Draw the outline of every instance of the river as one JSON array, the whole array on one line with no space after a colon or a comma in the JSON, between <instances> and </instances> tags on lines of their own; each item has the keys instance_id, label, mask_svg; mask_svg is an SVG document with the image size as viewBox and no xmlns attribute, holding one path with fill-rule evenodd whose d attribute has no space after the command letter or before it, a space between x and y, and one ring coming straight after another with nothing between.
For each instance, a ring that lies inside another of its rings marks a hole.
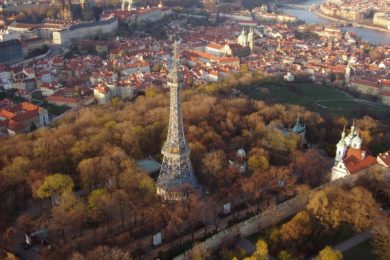
<instances>
[{"instance_id":1,"label":"river","mask_svg":"<svg viewBox=\"0 0 390 260\"><path fill-rule=\"evenodd\" d=\"M355 27L343 27L342 30L347 31L354 32L363 39L373 44L390 44L390 32L384 32L370 29ZM335 22L319 16L314 13L308 10L286 9L281 9L286 13L296 16L299 19L304 21L309 24L315 24L319 23L334 24ZM323 0L309 0L304 2L300 2L299 4L311 6L312 5L318 5L325 1Z\"/></svg>"}]
</instances>

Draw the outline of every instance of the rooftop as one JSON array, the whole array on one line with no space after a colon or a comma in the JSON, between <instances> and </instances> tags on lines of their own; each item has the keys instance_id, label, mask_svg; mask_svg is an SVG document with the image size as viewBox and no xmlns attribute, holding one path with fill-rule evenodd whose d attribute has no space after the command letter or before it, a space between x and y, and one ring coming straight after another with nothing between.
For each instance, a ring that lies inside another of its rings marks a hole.
<instances>
[{"instance_id":1,"label":"rooftop","mask_svg":"<svg viewBox=\"0 0 390 260\"><path fill-rule=\"evenodd\" d=\"M140 168L147 173L150 174L154 173L160 170L161 166L161 164L155 160L151 158L146 158L148 159L143 159L138 161L137 163Z\"/></svg>"}]
</instances>

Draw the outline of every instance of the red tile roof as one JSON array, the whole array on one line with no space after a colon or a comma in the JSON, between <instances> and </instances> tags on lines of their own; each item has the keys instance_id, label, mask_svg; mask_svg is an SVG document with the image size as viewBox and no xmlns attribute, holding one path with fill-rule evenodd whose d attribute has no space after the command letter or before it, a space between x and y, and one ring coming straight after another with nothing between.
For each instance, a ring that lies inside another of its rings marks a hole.
<instances>
[{"instance_id":1,"label":"red tile roof","mask_svg":"<svg viewBox=\"0 0 390 260\"><path fill-rule=\"evenodd\" d=\"M388 151L384 153L380 153L377 158L382 162L388 167L390 167L390 151Z\"/></svg>"},{"instance_id":2,"label":"red tile roof","mask_svg":"<svg viewBox=\"0 0 390 260\"><path fill-rule=\"evenodd\" d=\"M225 46L219 44L213 43L211 43L207 45L208 48L221 49Z\"/></svg>"},{"instance_id":3,"label":"red tile roof","mask_svg":"<svg viewBox=\"0 0 390 260\"><path fill-rule=\"evenodd\" d=\"M19 104L11 104L0 109L0 116L7 120L1 120L0 125L8 125L8 128L16 132L23 130L26 121L39 117L39 113L42 108L33 104L26 102Z\"/></svg>"},{"instance_id":4,"label":"red tile roof","mask_svg":"<svg viewBox=\"0 0 390 260\"><path fill-rule=\"evenodd\" d=\"M362 79L353 79L349 82L355 84L367 86L375 88L379 88L379 86L378 82L374 80Z\"/></svg>"},{"instance_id":5,"label":"red tile roof","mask_svg":"<svg viewBox=\"0 0 390 260\"><path fill-rule=\"evenodd\" d=\"M362 149L349 148L347 152L346 158L343 160L344 164L351 175L361 171L362 170L366 169L372 165L376 164L377 163L376 158L366 153L368 152Z\"/></svg>"}]
</instances>

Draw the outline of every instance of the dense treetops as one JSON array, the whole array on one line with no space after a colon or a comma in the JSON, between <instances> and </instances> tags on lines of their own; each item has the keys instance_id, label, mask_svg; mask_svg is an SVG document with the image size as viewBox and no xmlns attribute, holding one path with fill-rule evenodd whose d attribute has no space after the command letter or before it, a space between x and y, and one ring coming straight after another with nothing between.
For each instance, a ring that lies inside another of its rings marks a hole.
<instances>
[{"instance_id":1,"label":"dense treetops","mask_svg":"<svg viewBox=\"0 0 390 260\"><path fill-rule=\"evenodd\" d=\"M197 177L212 197L203 202L196 196L191 196L187 201L174 206L162 207L155 193L155 184L152 178L138 168L135 161L150 156L161 161L161 148L167 133L169 99L167 94L155 89L149 89L144 97L138 97L136 101L130 103L114 102L110 105L83 108L66 114L57 125L30 133L1 139L0 154L0 196L5 199L0 201L0 211L7 210L11 214L2 214L0 229L10 226L9 217L17 210L26 209L25 202L32 198L39 199L52 198L54 205L44 221L54 236L61 237L63 242L68 241L71 233L73 237L83 236L81 230L87 230L85 236L86 242L90 223L106 226L109 234L121 226L122 230L138 228L151 233L164 228L167 233L166 239L173 239L186 232L193 231L200 222L207 222L219 214L222 203L246 200L255 213L266 206L263 202L277 203L326 181L329 168L329 159L316 149L301 150L300 137L293 134L287 135L281 130L292 127L299 111L301 119L307 125L309 141L323 145L339 138L339 130L347 122L345 118L328 119L298 106L277 104L273 105L244 98L222 98L189 90L183 92L183 113L186 136L191 148L191 157ZM310 219L303 213L296 217L294 225L286 223L281 240L296 239L295 228L302 229L302 234L307 235L312 231L304 228ZM368 117L357 121L368 143L375 144L379 138L374 134L382 124ZM235 152L240 148L245 149L249 171L240 175L234 167L229 167L229 160L236 164L241 163ZM24 219L20 229L31 228L31 220ZM8 228L4 237L12 238L13 228ZM100 237L104 240L105 235L103 231ZM76 243L83 245L79 239Z\"/></svg>"}]
</instances>

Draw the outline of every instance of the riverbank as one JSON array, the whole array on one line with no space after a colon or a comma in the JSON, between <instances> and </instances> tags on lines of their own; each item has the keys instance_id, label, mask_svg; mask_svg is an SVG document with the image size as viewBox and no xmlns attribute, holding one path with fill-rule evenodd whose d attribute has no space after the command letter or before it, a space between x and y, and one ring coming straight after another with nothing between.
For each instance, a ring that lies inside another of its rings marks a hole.
<instances>
[{"instance_id":1,"label":"riverbank","mask_svg":"<svg viewBox=\"0 0 390 260\"><path fill-rule=\"evenodd\" d=\"M390 31L381 30L376 27L372 28L365 28L358 26L353 26L349 27L343 27L341 28L343 31L352 32L366 41L372 44L383 44L390 45ZM296 9L280 8L283 12L294 16L308 24L325 24L331 25L337 22L331 17L325 16L314 11ZM288 3L297 3L308 6L318 6L322 4L325 0L289 0ZM346 23L345 20L341 23ZM348 23L352 22L347 22Z\"/></svg>"},{"instance_id":2,"label":"riverbank","mask_svg":"<svg viewBox=\"0 0 390 260\"><path fill-rule=\"evenodd\" d=\"M353 23L351 24L355 27L359 27L384 32L390 33L390 30L383 28L375 26L367 25L351 21L343 19L332 17L324 14L317 9L315 9L314 12L317 15L323 18L333 21L341 23Z\"/></svg>"}]
</instances>

